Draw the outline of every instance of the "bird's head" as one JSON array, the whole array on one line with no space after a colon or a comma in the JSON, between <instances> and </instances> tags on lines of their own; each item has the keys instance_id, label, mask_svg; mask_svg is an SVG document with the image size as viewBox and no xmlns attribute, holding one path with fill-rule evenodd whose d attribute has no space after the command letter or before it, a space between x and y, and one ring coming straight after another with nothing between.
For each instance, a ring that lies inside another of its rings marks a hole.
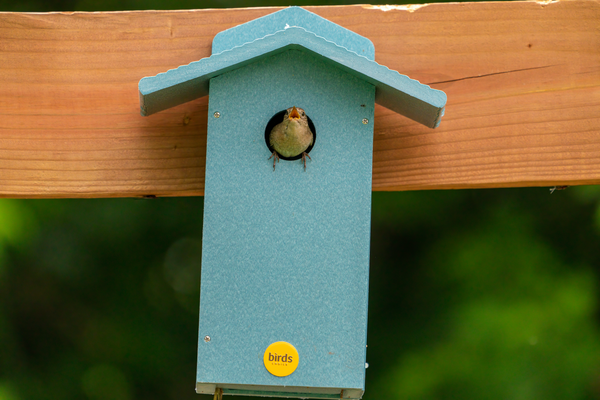
<instances>
[{"instance_id":1,"label":"bird's head","mask_svg":"<svg viewBox=\"0 0 600 400\"><path fill-rule=\"evenodd\" d=\"M302 119L306 119L306 115L303 109L294 106L286 110L286 117L290 120L295 121L299 121Z\"/></svg>"}]
</instances>

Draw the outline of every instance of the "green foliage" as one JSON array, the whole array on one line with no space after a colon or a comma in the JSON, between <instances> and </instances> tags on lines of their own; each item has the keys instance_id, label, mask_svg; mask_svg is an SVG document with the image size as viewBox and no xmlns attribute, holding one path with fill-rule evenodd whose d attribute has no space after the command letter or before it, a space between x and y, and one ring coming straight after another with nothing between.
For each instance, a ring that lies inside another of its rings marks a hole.
<instances>
[{"instance_id":1,"label":"green foliage","mask_svg":"<svg viewBox=\"0 0 600 400\"><path fill-rule=\"evenodd\" d=\"M600 394L597 381L600 371L600 332L598 328L598 276L596 243L600 226L593 220L596 197L588 195L590 188L571 188L569 192L550 195L542 189L374 194L374 216L372 269L385 275L370 286L385 285L386 298L371 297L371 307L381 307L383 321L386 310L401 308L401 318L386 318L384 325L376 326L371 312L369 339L371 354L374 341L393 342L374 355L388 358L375 379L378 395L400 399L593 399ZM390 269L390 260L382 254L402 241L409 243L397 249L396 272ZM592 250L578 254L560 249L566 245L581 247L582 233L586 233L585 244ZM382 233L377 232L381 225L388 226Z\"/></svg>"},{"instance_id":2,"label":"green foliage","mask_svg":"<svg viewBox=\"0 0 600 400\"><path fill-rule=\"evenodd\" d=\"M192 397L197 339L202 198L151 200L50 200L30 201L0 200L0 209L10 209L14 226L22 228L28 220L36 221L37 231L33 236L20 235L22 243L16 243L0 240L5 256L3 263L4 274L0 286L0 393L8 399L151 398L175 398Z\"/></svg>"},{"instance_id":3,"label":"green foliage","mask_svg":"<svg viewBox=\"0 0 600 400\"><path fill-rule=\"evenodd\" d=\"M599 232L600 190L584 187L551 194L545 189L373 193L372 250L367 392L365 399L380 397L395 399L591 399L599 397L600 335L598 320ZM4 255L0 265L0 399L168 399L197 398L194 391L201 248L202 198L143 200L0 200L0 249Z\"/></svg>"},{"instance_id":4,"label":"green foliage","mask_svg":"<svg viewBox=\"0 0 600 400\"><path fill-rule=\"evenodd\" d=\"M401 361L388 372L387 378L399 383L389 392L396 398L424 399L439 398L581 399L585 397L587 388L594 378L600 356L600 344L594 318L598 295L594 273L590 268L569 265L542 239L532 232L532 215L523 215L518 206L495 206L493 213L470 226L450 232L431 246L421 265L439 294L445 294L446 315L441 320L443 334L435 341L426 343L426 348L413 348L401 357Z\"/></svg>"}]
</instances>

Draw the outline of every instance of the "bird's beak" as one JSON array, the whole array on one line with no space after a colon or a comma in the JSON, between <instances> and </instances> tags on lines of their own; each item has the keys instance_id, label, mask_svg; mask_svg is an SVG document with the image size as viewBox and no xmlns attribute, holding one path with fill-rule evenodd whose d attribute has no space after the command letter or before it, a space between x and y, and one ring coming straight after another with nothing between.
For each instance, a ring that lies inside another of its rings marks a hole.
<instances>
[{"instance_id":1,"label":"bird's beak","mask_svg":"<svg viewBox=\"0 0 600 400\"><path fill-rule=\"evenodd\" d=\"M290 119L299 119L301 118L299 113L295 106L293 106L293 108L288 117Z\"/></svg>"}]
</instances>

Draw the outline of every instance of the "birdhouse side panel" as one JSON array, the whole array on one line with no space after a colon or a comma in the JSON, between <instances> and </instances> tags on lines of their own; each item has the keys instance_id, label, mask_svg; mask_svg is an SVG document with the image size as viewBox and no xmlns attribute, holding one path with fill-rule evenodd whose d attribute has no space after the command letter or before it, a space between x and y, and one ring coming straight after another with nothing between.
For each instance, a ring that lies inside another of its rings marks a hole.
<instances>
[{"instance_id":1,"label":"birdhouse side panel","mask_svg":"<svg viewBox=\"0 0 600 400\"><path fill-rule=\"evenodd\" d=\"M200 336L197 380L204 383L324 388L364 388L366 345L374 100L375 86L343 71L314 54L298 50L289 50L210 80L200 316ZM304 168L302 160L280 160L275 166L265 139L266 126L274 115L292 106L303 108L313 124L316 138ZM290 376L280 377L269 374L263 363L264 350L276 341L287 341L297 349L299 356L298 368Z\"/></svg>"}]
</instances>

